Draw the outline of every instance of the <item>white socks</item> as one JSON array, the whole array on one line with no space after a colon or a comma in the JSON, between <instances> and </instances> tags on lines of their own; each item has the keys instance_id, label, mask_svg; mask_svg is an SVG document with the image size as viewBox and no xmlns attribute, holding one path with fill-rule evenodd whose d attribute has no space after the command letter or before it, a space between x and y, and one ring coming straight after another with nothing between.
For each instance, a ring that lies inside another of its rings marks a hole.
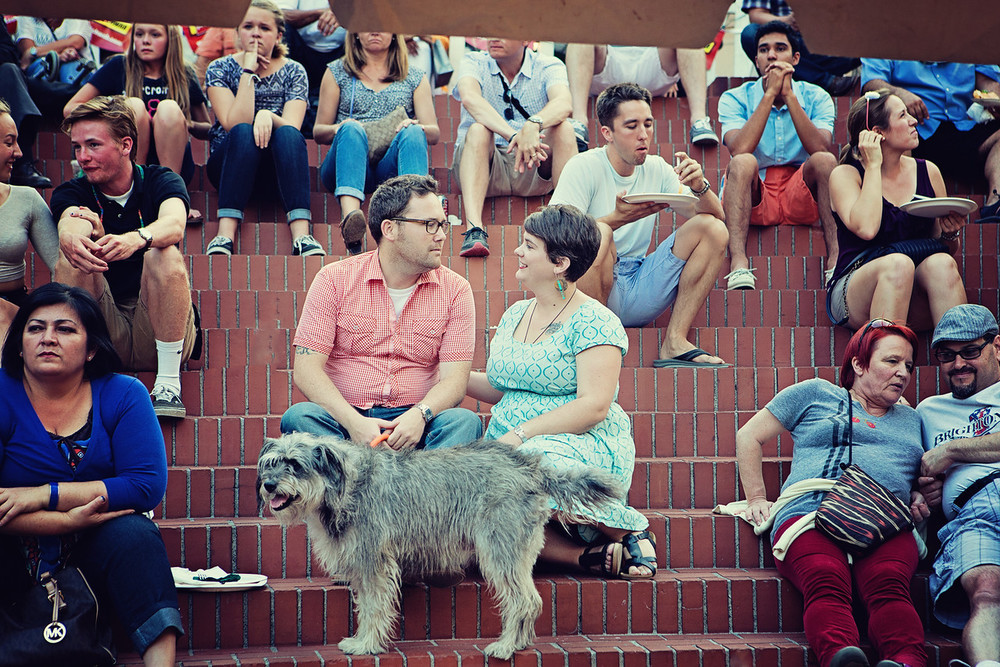
<instances>
[{"instance_id":1,"label":"white socks","mask_svg":"<svg viewBox=\"0 0 1000 667\"><path fill-rule=\"evenodd\" d=\"M179 396L181 391L180 378L180 368L182 357L184 339L173 342L155 341L157 353L158 366L156 379L154 385L162 385L171 389Z\"/></svg>"}]
</instances>

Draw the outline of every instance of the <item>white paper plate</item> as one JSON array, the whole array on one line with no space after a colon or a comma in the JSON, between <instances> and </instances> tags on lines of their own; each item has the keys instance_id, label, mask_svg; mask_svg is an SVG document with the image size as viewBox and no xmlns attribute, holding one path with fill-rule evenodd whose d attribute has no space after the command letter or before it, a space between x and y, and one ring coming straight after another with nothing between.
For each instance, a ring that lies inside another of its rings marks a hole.
<instances>
[{"instance_id":1,"label":"white paper plate","mask_svg":"<svg viewBox=\"0 0 1000 667\"><path fill-rule=\"evenodd\" d=\"M698 203L698 197L690 194L682 193L633 193L622 197L623 201L630 204L659 203L667 204L671 206L686 205L692 205Z\"/></svg>"},{"instance_id":2,"label":"white paper plate","mask_svg":"<svg viewBox=\"0 0 1000 667\"><path fill-rule=\"evenodd\" d=\"M220 578L229 574L220 568L216 567L206 570L192 571L186 568L172 567L171 569L176 589L182 590L199 590L209 592L238 592L263 587L268 581L268 576L257 574L239 574L240 580L223 583L216 581L204 581L196 579L195 575L203 575Z\"/></svg>"},{"instance_id":3,"label":"white paper plate","mask_svg":"<svg viewBox=\"0 0 1000 667\"><path fill-rule=\"evenodd\" d=\"M898 207L905 212L919 217L932 218L941 217L953 212L965 215L977 209L977 204L971 200L957 197L940 197L936 198L916 199Z\"/></svg>"}]
</instances>

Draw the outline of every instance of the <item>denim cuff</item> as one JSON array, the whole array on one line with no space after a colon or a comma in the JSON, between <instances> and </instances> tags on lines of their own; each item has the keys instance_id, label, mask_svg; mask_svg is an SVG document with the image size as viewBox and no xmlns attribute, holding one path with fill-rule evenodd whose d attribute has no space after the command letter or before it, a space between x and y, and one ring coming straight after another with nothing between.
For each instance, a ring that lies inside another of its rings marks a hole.
<instances>
[{"instance_id":1,"label":"denim cuff","mask_svg":"<svg viewBox=\"0 0 1000 667\"><path fill-rule=\"evenodd\" d=\"M311 210L307 208L298 208L287 212L286 216L289 223L296 220L301 220L312 221Z\"/></svg>"},{"instance_id":2,"label":"denim cuff","mask_svg":"<svg viewBox=\"0 0 1000 667\"><path fill-rule=\"evenodd\" d=\"M356 198L363 202L365 199L365 193L361 190L346 186L338 186L334 192L336 197L347 196L351 196Z\"/></svg>"},{"instance_id":3,"label":"denim cuff","mask_svg":"<svg viewBox=\"0 0 1000 667\"><path fill-rule=\"evenodd\" d=\"M219 208L217 211L217 217L220 218L226 217L235 219L238 221L242 222L244 217L244 213L242 210L229 208Z\"/></svg>"},{"instance_id":4,"label":"denim cuff","mask_svg":"<svg viewBox=\"0 0 1000 667\"><path fill-rule=\"evenodd\" d=\"M179 610L174 607L165 607L158 610L143 623L131 634L130 638L137 651L141 654L145 653L148 647L166 631L171 628L177 629L177 637L185 635Z\"/></svg>"}]
</instances>

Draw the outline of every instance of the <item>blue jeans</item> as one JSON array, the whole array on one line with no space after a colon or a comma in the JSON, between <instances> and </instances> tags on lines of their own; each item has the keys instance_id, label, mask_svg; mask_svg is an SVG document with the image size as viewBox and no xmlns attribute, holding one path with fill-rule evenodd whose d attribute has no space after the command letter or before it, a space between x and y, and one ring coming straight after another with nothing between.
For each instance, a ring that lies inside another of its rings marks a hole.
<instances>
[{"instance_id":1,"label":"blue jeans","mask_svg":"<svg viewBox=\"0 0 1000 667\"><path fill-rule=\"evenodd\" d=\"M338 196L352 196L364 201L366 191L371 191L377 185L394 176L408 174L427 175L429 171L427 141L423 129L416 125L409 125L396 134L385 155L373 170L368 160L368 139L360 123L345 121L338 129L331 147L320 169L320 178L325 188Z\"/></svg>"},{"instance_id":2,"label":"blue jeans","mask_svg":"<svg viewBox=\"0 0 1000 667\"><path fill-rule=\"evenodd\" d=\"M299 130L289 125L274 128L267 148L259 149L254 142L252 124L242 123L232 128L221 146L211 153L207 166L208 177L219 193L217 215L243 221L245 207L252 193L263 191L273 192L276 187L288 220L311 220L308 157L305 140ZM261 160L266 153L271 158Z\"/></svg>"},{"instance_id":3,"label":"blue jeans","mask_svg":"<svg viewBox=\"0 0 1000 667\"><path fill-rule=\"evenodd\" d=\"M163 633L173 628L179 637L184 634L176 593L165 548L157 526L143 515L133 514L116 518L80 533L78 541L73 547L67 563L79 567L86 577L100 603L110 605L119 621L125 628L135 648L141 654ZM0 561L8 590L0 593L0 599L13 590L15 595L30 583L20 546L15 538L0 535Z\"/></svg>"},{"instance_id":4,"label":"blue jeans","mask_svg":"<svg viewBox=\"0 0 1000 667\"><path fill-rule=\"evenodd\" d=\"M469 410L461 408L452 408L443 411L436 415L426 427L418 448L429 449L448 447L464 444L480 438L482 434L482 423L478 416ZM281 433L303 432L321 436L333 436L350 440L349 432L341 425L323 408L313 402L303 402L291 406L282 416L280 427ZM408 410L410 406L396 408L376 406L366 410L358 410L363 416L391 421Z\"/></svg>"}]
</instances>

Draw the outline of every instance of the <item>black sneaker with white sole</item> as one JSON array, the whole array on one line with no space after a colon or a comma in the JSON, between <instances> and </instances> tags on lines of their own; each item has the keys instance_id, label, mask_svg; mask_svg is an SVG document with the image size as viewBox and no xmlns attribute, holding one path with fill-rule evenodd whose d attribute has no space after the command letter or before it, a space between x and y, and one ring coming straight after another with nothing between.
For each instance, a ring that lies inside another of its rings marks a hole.
<instances>
[{"instance_id":1,"label":"black sneaker with white sole","mask_svg":"<svg viewBox=\"0 0 1000 667\"><path fill-rule=\"evenodd\" d=\"M149 395L153 405L154 412L158 417L173 418L184 418L186 415L186 409L181 400L180 395L171 388L164 385L157 384Z\"/></svg>"},{"instance_id":2,"label":"black sneaker with white sole","mask_svg":"<svg viewBox=\"0 0 1000 667\"><path fill-rule=\"evenodd\" d=\"M490 253L487 240L488 236L485 230L479 227L471 227L463 234L464 240L459 254L463 257L488 257Z\"/></svg>"},{"instance_id":3,"label":"black sneaker with white sole","mask_svg":"<svg viewBox=\"0 0 1000 667\"><path fill-rule=\"evenodd\" d=\"M325 256L326 252L315 238L311 235L306 234L293 240L292 251L292 256Z\"/></svg>"},{"instance_id":4,"label":"black sneaker with white sole","mask_svg":"<svg viewBox=\"0 0 1000 667\"><path fill-rule=\"evenodd\" d=\"M232 239L222 236L215 236L209 243L206 249L206 254L211 255L215 254L220 255L225 255L229 256L233 254L234 247L234 243Z\"/></svg>"}]
</instances>

